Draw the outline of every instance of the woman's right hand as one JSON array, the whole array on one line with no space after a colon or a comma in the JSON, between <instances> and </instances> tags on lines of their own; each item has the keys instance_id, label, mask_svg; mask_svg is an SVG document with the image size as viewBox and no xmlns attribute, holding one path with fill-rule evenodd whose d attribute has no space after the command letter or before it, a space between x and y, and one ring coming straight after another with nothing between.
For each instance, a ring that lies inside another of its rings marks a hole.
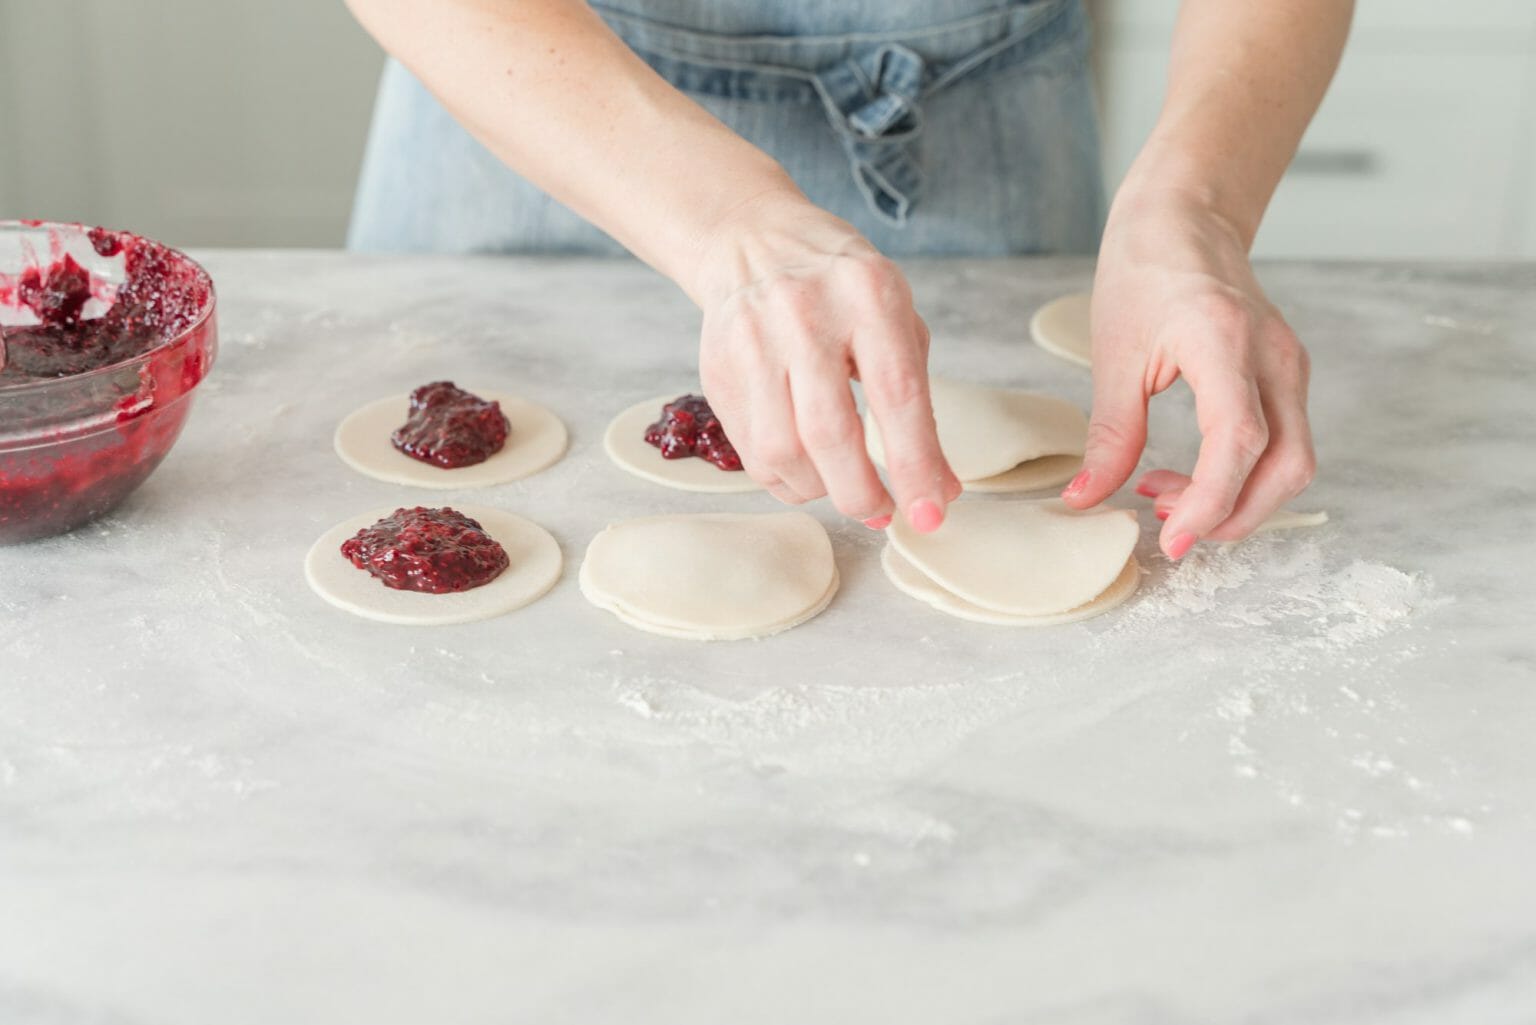
<instances>
[{"instance_id":1,"label":"woman's right hand","mask_svg":"<svg viewBox=\"0 0 1536 1025\"><path fill-rule=\"evenodd\" d=\"M940 451L929 394L927 366L929 331L914 307L909 286L900 271L851 226L788 190L755 196L720 219L702 245L692 279L681 284L704 310L699 362L703 390L751 476L779 499L796 505L828 494L839 511L879 530L899 511L920 533L935 530L962 487ZM863 427L850 388L850 379L858 379L882 435L892 495L882 483L866 451Z\"/></svg>"}]
</instances>

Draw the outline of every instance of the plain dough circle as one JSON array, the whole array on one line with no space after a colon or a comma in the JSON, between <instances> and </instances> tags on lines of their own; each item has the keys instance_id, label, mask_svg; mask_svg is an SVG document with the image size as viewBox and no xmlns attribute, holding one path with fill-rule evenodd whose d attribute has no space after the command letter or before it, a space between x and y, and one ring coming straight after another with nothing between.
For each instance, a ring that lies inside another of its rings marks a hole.
<instances>
[{"instance_id":1,"label":"plain dough circle","mask_svg":"<svg viewBox=\"0 0 1536 1025\"><path fill-rule=\"evenodd\" d=\"M341 544L359 531L394 513L396 507L384 508L346 520L327 531L313 545L305 558L305 577L311 588L330 604L367 619L403 625L444 625L492 619L530 604L548 592L562 575L563 557L557 541L544 527L513 513L482 506L454 504L453 509L479 522L487 533L504 547L511 564L491 582L472 590L446 594L432 594L388 588L365 570L357 568L339 552Z\"/></svg>"},{"instance_id":2,"label":"plain dough circle","mask_svg":"<svg viewBox=\"0 0 1536 1025\"><path fill-rule=\"evenodd\" d=\"M1060 297L1042 306L1032 317L1030 323L1030 334L1036 344L1054 355L1085 367L1091 367L1090 294L1082 293Z\"/></svg>"},{"instance_id":3,"label":"plain dough circle","mask_svg":"<svg viewBox=\"0 0 1536 1025\"><path fill-rule=\"evenodd\" d=\"M881 562L887 577L897 589L930 605L938 610L961 619L993 625L1042 627L1068 624L1098 616L1124 603L1139 587L1141 572L1139 563L1132 557L1108 588L1090 601L1073 609L1050 615L1027 616L1002 613L973 604L942 588L905 559L892 545L887 544L882 551Z\"/></svg>"},{"instance_id":4,"label":"plain dough circle","mask_svg":"<svg viewBox=\"0 0 1536 1025\"><path fill-rule=\"evenodd\" d=\"M503 392L467 389L482 399L498 402L512 427L504 447L482 463L450 469L417 460L397 450L390 441L392 432L406 422L409 414L409 396L392 396L367 404L346 417L335 431L334 444L337 455L352 468L365 475L389 483L436 489L476 488L502 484L528 477L553 465L565 453L569 439L565 425L547 408Z\"/></svg>"},{"instance_id":5,"label":"plain dough circle","mask_svg":"<svg viewBox=\"0 0 1536 1025\"><path fill-rule=\"evenodd\" d=\"M1255 529L1255 533L1266 531L1316 527L1327 523L1329 518L1325 511L1306 513L1283 508L1273 514Z\"/></svg>"},{"instance_id":6,"label":"plain dough circle","mask_svg":"<svg viewBox=\"0 0 1536 1025\"><path fill-rule=\"evenodd\" d=\"M1082 468L1084 458L1080 455L1058 455L1043 457L1021 463L1012 469L996 475L962 483L965 490L980 493L1016 493L1047 489L1071 481Z\"/></svg>"},{"instance_id":7,"label":"plain dough circle","mask_svg":"<svg viewBox=\"0 0 1536 1025\"><path fill-rule=\"evenodd\" d=\"M1056 498L1030 501L963 501L952 504L940 529L921 535L899 518L887 530L888 540L909 563L939 586L971 604L1011 616L1047 616L1067 612L1091 601L1111 586L1131 557L1140 532L1134 512L1116 509L1072 510Z\"/></svg>"},{"instance_id":8,"label":"plain dough circle","mask_svg":"<svg viewBox=\"0 0 1536 1025\"><path fill-rule=\"evenodd\" d=\"M806 513L789 511L765 514L675 514L634 519L612 524L590 542L579 573L580 588L588 601L638 629L667 636L705 641L767 637L801 624L826 609L840 585L830 540L824 528Z\"/></svg>"},{"instance_id":9,"label":"plain dough circle","mask_svg":"<svg viewBox=\"0 0 1536 1025\"><path fill-rule=\"evenodd\" d=\"M1051 456L1074 456L1080 459L1086 448L1088 419L1074 404L1064 399L1020 389L957 382L937 377L930 379L930 393L940 446L958 478L969 487L974 481L983 484L977 491L1032 490L1057 482L1055 475L1037 473L1035 466L1015 476L1017 468ZM886 466L883 438L872 412L866 412L864 425L868 452L877 465ZM1061 464L1051 466L1051 473L1059 473ZM1075 470L1060 481L1070 479Z\"/></svg>"},{"instance_id":10,"label":"plain dough circle","mask_svg":"<svg viewBox=\"0 0 1536 1025\"><path fill-rule=\"evenodd\" d=\"M685 491L721 494L763 490L745 471L724 471L703 459L691 457L672 460L664 459L657 448L644 441L645 429L658 419L664 406L680 396L675 394L646 400L630 407L614 418L604 434L604 448L610 459L622 469L649 481Z\"/></svg>"}]
</instances>

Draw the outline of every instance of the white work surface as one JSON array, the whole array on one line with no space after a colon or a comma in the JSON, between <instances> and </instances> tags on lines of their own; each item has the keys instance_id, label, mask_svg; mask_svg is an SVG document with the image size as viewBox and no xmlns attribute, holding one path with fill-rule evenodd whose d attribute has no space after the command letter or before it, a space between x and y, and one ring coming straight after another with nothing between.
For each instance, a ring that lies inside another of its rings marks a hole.
<instances>
[{"instance_id":1,"label":"white work surface","mask_svg":"<svg viewBox=\"0 0 1536 1025\"><path fill-rule=\"evenodd\" d=\"M1146 580L1130 604L1090 623L1030 632L954 621L893 590L878 569L879 536L815 504L836 545L844 588L824 616L772 640L705 645L638 634L581 599L574 574L588 539L609 520L663 511L774 509L766 494L709 497L667 491L609 466L599 444L606 419L638 398L692 386L697 313L665 282L632 263L354 258L332 253L204 254L220 288L223 350L182 440L155 476L114 515L65 537L0 550L0 1021L10 1025L292 1025L298 1023L1181 1023L1492 1025L1536 1021L1536 495L1536 269L1267 265L1260 275L1314 354L1313 411L1322 471L1298 509L1327 509L1329 525L1198 552L1174 568L1158 555L1149 504L1126 490L1118 501L1142 510ZM414 629L370 624L327 606L304 585L302 555L331 524L374 507L460 501L501 505L549 526L566 551L566 576L547 598L512 616L470 626ZM441 377L502 388L548 404L571 426L569 457L531 480L474 493L416 491L359 477L332 454L334 424L361 403ZM910 268L940 374L1050 390L1088 406L1089 375L1028 343L1027 316L1041 301L1088 284L1086 262L1043 261L921 263ZM1148 466L1189 467L1196 441L1183 385L1156 402Z\"/></svg>"}]
</instances>

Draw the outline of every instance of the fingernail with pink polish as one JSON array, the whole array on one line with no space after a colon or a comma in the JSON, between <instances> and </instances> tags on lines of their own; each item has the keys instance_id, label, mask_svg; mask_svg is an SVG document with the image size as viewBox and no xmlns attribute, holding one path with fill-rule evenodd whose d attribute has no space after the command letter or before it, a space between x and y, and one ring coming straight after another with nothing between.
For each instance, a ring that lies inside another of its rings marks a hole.
<instances>
[{"instance_id":1,"label":"fingernail with pink polish","mask_svg":"<svg viewBox=\"0 0 1536 1025\"><path fill-rule=\"evenodd\" d=\"M913 503L908 512L908 518L914 529L921 533L930 533L938 529L943 520L943 513L937 504L930 500L924 499Z\"/></svg>"},{"instance_id":2,"label":"fingernail with pink polish","mask_svg":"<svg viewBox=\"0 0 1536 1025\"><path fill-rule=\"evenodd\" d=\"M1183 533L1174 538L1170 543L1167 550L1169 558L1173 560L1178 560L1184 557L1197 541L1197 537L1191 533Z\"/></svg>"},{"instance_id":3,"label":"fingernail with pink polish","mask_svg":"<svg viewBox=\"0 0 1536 1025\"><path fill-rule=\"evenodd\" d=\"M1166 521L1171 514L1171 510L1164 510L1160 509L1155 511L1156 518L1161 521Z\"/></svg>"},{"instance_id":4,"label":"fingernail with pink polish","mask_svg":"<svg viewBox=\"0 0 1536 1025\"><path fill-rule=\"evenodd\" d=\"M1148 486L1144 484L1138 484L1135 489L1136 494L1146 497L1156 498L1159 493Z\"/></svg>"},{"instance_id":5,"label":"fingernail with pink polish","mask_svg":"<svg viewBox=\"0 0 1536 1025\"><path fill-rule=\"evenodd\" d=\"M889 526L892 521L892 515L884 515L868 519L863 521L864 525L873 530L882 530Z\"/></svg>"},{"instance_id":6,"label":"fingernail with pink polish","mask_svg":"<svg viewBox=\"0 0 1536 1025\"><path fill-rule=\"evenodd\" d=\"M1071 480L1062 493L1066 496L1074 496L1082 492L1089 482L1090 476L1090 471L1084 469Z\"/></svg>"}]
</instances>

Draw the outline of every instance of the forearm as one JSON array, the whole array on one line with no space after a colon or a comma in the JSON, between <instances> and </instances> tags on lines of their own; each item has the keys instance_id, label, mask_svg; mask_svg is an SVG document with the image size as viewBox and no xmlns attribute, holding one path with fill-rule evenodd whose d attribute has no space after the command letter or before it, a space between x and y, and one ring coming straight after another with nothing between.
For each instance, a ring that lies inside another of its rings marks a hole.
<instances>
[{"instance_id":1,"label":"forearm","mask_svg":"<svg viewBox=\"0 0 1536 1025\"><path fill-rule=\"evenodd\" d=\"M457 0L428 4L413 0L347 0L355 15L388 51L413 71L471 133L512 168L593 223L693 294L698 260L712 228L736 209L767 193L798 191L780 166L651 71L584 3L573 0Z\"/></svg>"},{"instance_id":2,"label":"forearm","mask_svg":"<svg viewBox=\"0 0 1536 1025\"><path fill-rule=\"evenodd\" d=\"M1150 196L1173 192L1228 222L1245 249L1251 244L1270 199L1334 73L1348 32L1354 0L1270 0L1261 4L1226 0L1184 0L1175 33L1166 99L1157 124L1117 195L1116 207L1133 208Z\"/></svg>"}]
</instances>

